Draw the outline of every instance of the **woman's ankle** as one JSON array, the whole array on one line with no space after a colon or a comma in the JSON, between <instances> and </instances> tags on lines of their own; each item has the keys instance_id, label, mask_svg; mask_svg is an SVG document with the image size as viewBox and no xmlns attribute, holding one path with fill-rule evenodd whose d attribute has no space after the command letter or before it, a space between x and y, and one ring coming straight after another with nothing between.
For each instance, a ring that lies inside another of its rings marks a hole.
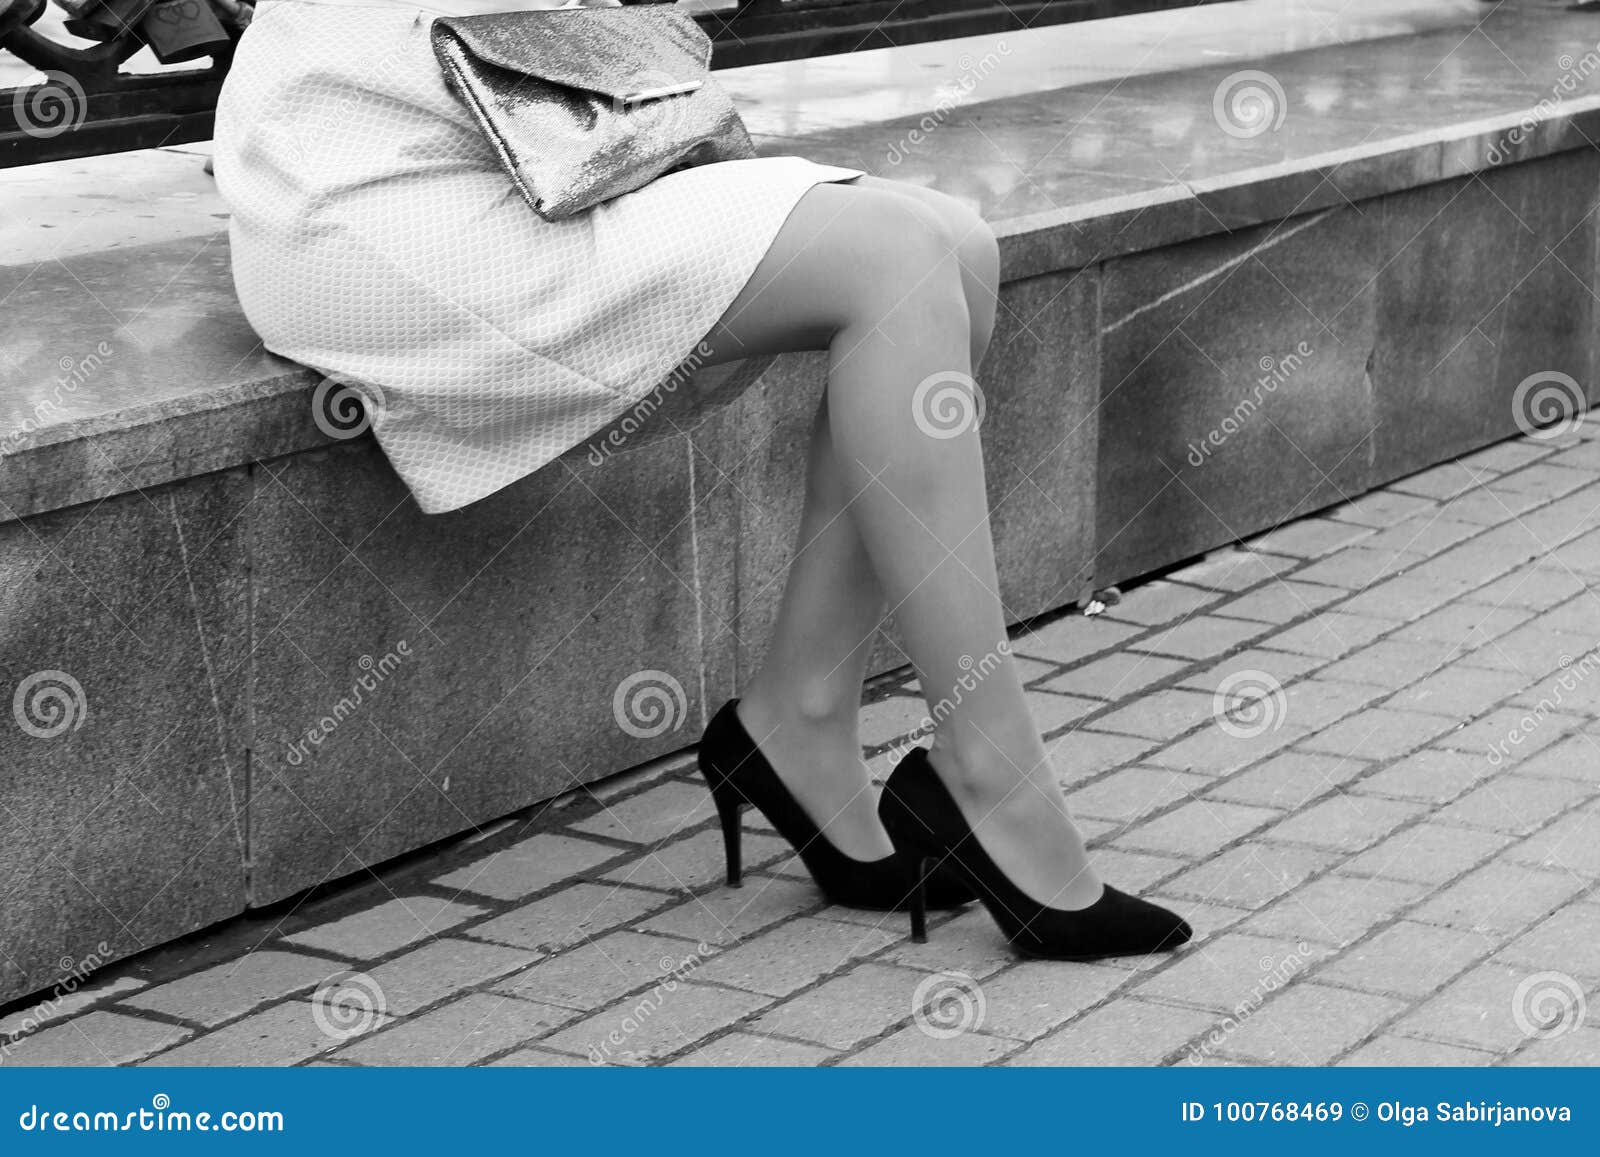
<instances>
[{"instance_id":1,"label":"woman's ankle","mask_svg":"<svg viewBox=\"0 0 1600 1157\"><path fill-rule=\"evenodd\" d=\"M780 729L820 742L843 743L859 751L859 693L846 695L833 688L798 688L787 686L772 687L758 679L749 686L739 704L738 713L746 725L759 724L764 731L772 732Z\"/></svg>"},{"instance_id":2,"label":"woman's ankle","mask_svg":"<svg viewBox=\"0 0 1600 1157\"><path fill-rule=\"evenodd\" d=\"M1006 734L1003 728L967 728L964 734L943 730L936 731L929 752L930 762L951 791L974 800L993 799L1011 794L1023 781L1054 782L1054 775L1047 749L1035 729L1030 724L1012 729L1013 734Z\"/></svg>"}]
</instances>

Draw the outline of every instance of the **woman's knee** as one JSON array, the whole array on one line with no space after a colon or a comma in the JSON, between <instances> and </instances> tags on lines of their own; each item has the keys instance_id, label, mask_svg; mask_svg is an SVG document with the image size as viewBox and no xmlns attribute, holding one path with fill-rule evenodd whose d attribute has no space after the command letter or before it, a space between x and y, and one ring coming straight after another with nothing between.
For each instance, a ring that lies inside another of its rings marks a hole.
<instances>
[{"instance_id":1,"label":"woman's knee","mask_svg":"<svg viewBox=\"0 0 1600 1157\"><path fill-rule=\"evenodd\" d=\"M939 200L937 211L949 232L969 287L968 299L973 325L972 336L974 363L980 360L992 336L998 301L1000 263L998 241L990 225L979 213L964 202L940 193L933 193Z\"/></svg>"},{"instance_id":2,"label":"woman's knee","mask_svg":"<svg viewBox=\"0 0 1600 1157\"><path fill-rule=\"evenodd\" d=\"M908 346L954 360L956 354L943 347L972 332L975 323L968 301L960 254L949 227L930 209L896 193L878 187L822 183L801 198L746 286L706 337L713 351L707 364L764 353L826 348L846 328L865 333L885 325L899 331Z\"/></svg>"},{"instance_id":3,"label":"woman's knee","mask_svg":"<svg viewBox=\"0 0 1600 1157\"><path fill-rule=\"evenodd\" d=\"M975 212L956 201L959 208L970 217L970 221L956 223L961 235L961 263L968 276L972 353L974 372L983 359L993 336L998 310L1000 257L997 238L988 223Z\"/></svg>"},{"instance_id":4,"label":"woman's knee","mask_svg":"<svg viewBox=\"0 0 1600 1157\"><path fill-rule=\"evenodd\" d=\"M947 247L956 254L967 296L970 320L970 350L974 366L981 361L992 337L997 309L999 282L999 248L994 232L982 215L965 202L931 188L878 178L862 178L868 187L905 198L928 212L945 239Z\"/></svg>"},{"instance_id":5,"label":"woman's knee","mask_svg":"<svg viewBox=\"0 0 1600 1157\"><path fill-rule=\"evenodd\" d=\"M970 319L961 273L961 254L947 224L930 208L904 197L874 196L861 206L852 223L854 259L844 292L856 320L871 326L922 324L930 328L969 325Z\"/></svg>"},{"instance_id":6,"label":"woman's knee","mask_svg":"<svg viewBox=\"0 0 1600 1157\"><path fill-rule=\"evenodd\" d=\"M888 192L910 199L932 213L934 219L970 274L990 283L991 291L998 276L998 244L992 229L983 216L966 202L935 189L908 183L877 178L861 178L871 188Z\"/></svg>"},{"instance_id":7,"label":"woman's knee","mask_svg":"<svg viewBox=\"0 0 1600 1157\"><path fill-rule=\"evenodd\" d=\"M965 266L987 284L992 292L998 279L999 259L998 241L991 227L985 218L965 202L936 191L932 191L939 203L938 211L951 235Z\"/></svg>"}]
</instances>

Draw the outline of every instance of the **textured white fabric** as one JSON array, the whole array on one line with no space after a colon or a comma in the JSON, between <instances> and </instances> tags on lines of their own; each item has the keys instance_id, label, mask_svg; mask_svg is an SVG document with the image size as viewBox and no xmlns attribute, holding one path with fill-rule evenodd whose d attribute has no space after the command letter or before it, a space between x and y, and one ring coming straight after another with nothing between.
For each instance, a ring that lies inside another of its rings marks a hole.
<instances>
[{"instance_id":1,"label":"textured white fabric","mask_svg":"<svg viewBox=\"0 0 1600 1157\"><path fill-rule=\"evenodd\" d=\"M431 15L414 7L362 8L280 0L263 8L243 36L217 109L215 172L229 209L234 278L244 313L269 350L347 382L370 398L374 434L425 512L456 509L531 473L628 410L686 359L744 286L798 199L818 182L852 179L861 173L786 156L685 169L563 223L543 222L520 198L466 112L445 86L427 38Z\"/></svg>"}]
</instances>

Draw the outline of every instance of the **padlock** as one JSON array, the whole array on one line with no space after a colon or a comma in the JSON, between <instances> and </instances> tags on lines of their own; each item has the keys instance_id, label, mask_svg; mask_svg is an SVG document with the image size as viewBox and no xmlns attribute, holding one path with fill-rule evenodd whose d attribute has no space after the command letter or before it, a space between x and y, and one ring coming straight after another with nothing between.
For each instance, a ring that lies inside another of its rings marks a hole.
<instances>
[{"instance_id":1,"label":"padlock","mask_svg":"<svg viewBox=\"0 0 1600 1157\"><path fill-rule=\"evenodd\" d=\"M139 26L140 33L160 62L167 64L186 61L215 54L228 48L230 39L217 17L208 0L157 0L145 14Z\"/></svg>"},{"instance_id":2,"label":"padlock","mask_svg":"<svg viewBox=\"0 0 1600 1157\"><path fill-rule=\"evenodd\" d=\"M70 16L63 22L66 30L75 36L99 42L109 42L124 33L136 29L153 0L75 0L71 5L65 5Z\"/></svg>"}]
</instances>

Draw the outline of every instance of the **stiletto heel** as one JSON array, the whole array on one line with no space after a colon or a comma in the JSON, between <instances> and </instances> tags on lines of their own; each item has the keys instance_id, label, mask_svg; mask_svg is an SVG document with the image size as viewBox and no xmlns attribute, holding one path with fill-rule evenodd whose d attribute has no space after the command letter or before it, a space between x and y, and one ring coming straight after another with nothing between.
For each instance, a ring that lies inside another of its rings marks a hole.
<instances>
[{"instance_id":1,"label":"stiletto heel","mask_svg":"<svg viewBox=\"0 0 1600 1157\"><path fill-rule=\"evenodd\" d=\"M795 849L818 886L836 904L873 910L903 910L913 902L915 892L924 908L957 907L975 898L970 888L941 872L923 882L916 860L898 850L876 861L859 861L836 849L776 774L738 718L734 700L725 704L711 720L701 741L697 760L710 788L721 822L727 859L729 885L738 886L742 877L740 813L745 806L754 806Z\"/></svg>"},{"instance_id":2,"label":"stiletto heel","mask_svg":"<svg viewBox=\"0 0 1600 1157\"><path fill-rule=\"evenodd\" d=\"M926 749L916 748L890 774L879 807L879 814L897 848L928 861L933 859L968 882L1015 949L1025 955L1056 960L1092 960L1115 956L1142 955L1177 947L1193 936L1189 923L1167 909L1105 886L1100 898L1083 909L1060 909L1038 903L1021 890L986 853L956 802L928 761ZM922 943L927 929L914 895L911 911L913 940Z\"/></svg>"},{"instance_id":3,"label":"stiletto heel","mask_svg":"<svg viewBox=\"0 0 1600 1157\"><path fill-rule=\"evenodd\" d=\"M927 908L926 897L927 880L937 866L935 861L926 857L918 859L918 869L910 906L911 938L914 943L922 944L927 942L926 912Z\"/></svg>"},{"instance_id":4,"label":"stiletto heel","mask_svg":"<svg viewBox=\"0 0 1600 1157\"><path fill-rule=\"evenodd\" d=\"M736 888L742 887L742 845L741 822L743 804L732 791L713 792L713 798L720 818L726 858L726 881L728 886Z\"/></svg>"}]
</instances>

